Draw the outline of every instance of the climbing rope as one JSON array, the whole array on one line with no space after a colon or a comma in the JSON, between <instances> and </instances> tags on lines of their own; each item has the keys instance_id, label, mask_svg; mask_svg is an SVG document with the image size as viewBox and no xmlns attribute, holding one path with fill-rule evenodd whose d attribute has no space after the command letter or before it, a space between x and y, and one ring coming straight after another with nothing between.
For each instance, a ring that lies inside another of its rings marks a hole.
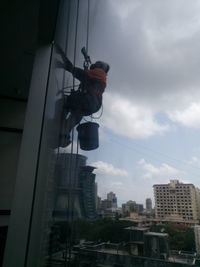
<instances>
[{"instance_id":1,"label":"climbing rope","mask_svg":"<svg viewBox=\"0 0 200 267\"><path fill-rule=\"evenodd\" d=\"M71 0L69 2L69 3L67 15L67 26L65 42L65 47L64 51L66 55L67 53L68 47L69 29L70 20L71 8ZM68 258L66 257L71 255L71 251L70 246L71 246L70 241L67 237L66 242L66 252L65 263L67 267L69 264L67 259ZM62 91L63 105L63 111L64 113L65 97L64 88L66 77L66 72L63 69ZM68 193L67 197L68 201L68 207L66 211L67 218L69 218L70 215L69 210L69 205L70 197ZM65 236L69 236L70 235L69 228L68 226L67 231L67 235ZM66 166L66 157L64 157L64 162ZM62 116L62 119L65 120L64 116ZM68 172L69 178L70 181L70 176Z\"/></svg>"},{"instance_id":2,"label":"climbing rope","mask_svg":"<svg viewBox=\"0 0 200 267\"><path fill-rule=\"evenodd\" d=\"M74 176L73 173L72 162L73 158L73 154L74 138L74 127L72 130L72 138L71 149L69 165L69 185L68 204L68 216L71 229L71 232L69 238L69 247L68 251L69 259L71 259L71 252L73 240L74 230L73 226L74 212L74 192L73 192L76 172L76 168L77 162L76 164L77 158L77 154L76 156L74 170ZM73 66L74 65L75 67L76 61L77 41L78 30L79 12L79 7L80 1L78 0L77 1L76 15L75 30L74 50ZM75 91L75 78L73 75L73 86L72 91Z\"/></svg>"},{"instance_id":3,"label":"climbing rope","mask_svg":"<svg viewBox=\"0 0 200 267\"><path fill-rule=\"evenodd\" d=\"M71 9L71 0L69 2L69 3L67 15L67 28L66 33L65 46L65 50L64 48L65 53L67 53L68 47L69 30L70 13ZM57 96L61 93L62 93L62 98L64 99L65 95L64 97L64 91L63 91L65 82L65 74L66 76L64 69L63 71L62 88L63 88L62 90L59 90L58 81L56 76L56 81L58 89ZM63 115L61 118L60 124L60 128L59 133L61 132L62 123ZM58 145L57 153L57 157L59 157L60 152L60 148ZM59 144L60 142L60 138L61 138L59 135ZM63 109L64 107L64 102L63 104Z\"/></svg>"},{"instance_id":4,"label":"climbing rope","mask_svg":"<svg viewBox=\"0 0 200 267\"><path fill-rule=\"evenodd\" d=\"M90 5L90 1L88 0L88 4L87 23L87 28L86 47L86 51L81 51L84 55L85 59L84 66L84 68L88 68L89 67L89 63L91 63L90 59L87 54L88 49L89 31L89 21ZM77 148L75 157L74 168L74 175L73 180L71 184L72 188L71 186L72 191L77 186L76 183L77 178L79 174L78 163L79 144L78 135L77 138ZM71 202L70 206L71 214L70 212L71 218L71 222L72 222L71 226L71 230L70 241L72 245L74 234L74 228L75 226L73 222L74 220L74 191L71 196ZM76 44L77 40L78 22L78 16L79 4L79 0L78 1L77 10L76 23L76 27L75 44L74 61L74 65L75 67L76 55ZM70 156L72 159L73 152L73 148L74 132L74 128L72 131L72 137L71 156ZM71 170L70 179L72 179L72 162L70 162ZM75 82L75 77L73 80L73 88L74 90ZM83 53L86 52L85 54Z\"/></svg>"},{"instance_id":5,"label":"climbing rope","mask_svg":"<svg viewBox=\"0 0 200 267\"><path fill-rule=\"evenodd\" d=\"M88 50L89 36L89 32L90 18L90 0L88 0L88 4L87 17L87 27L86 42L86 51L88 55Z\"/></svg>"},{"instance_id":6,"label":"climbing rope","mask_svg":"<svg viewBox=\"0 0 200 267\"><path fill-rule=\"evenodd\" d=\"M68 46L69 30L70 13L71 7L71 1L69 1L69 6L67 14L67 28L66 32L65 45L64 53L67 54ZM64 69L63 70L63 74L62 87L64 90L65 83L66 73ZM62 96L64 97L64 91Z\"/></svg>"},{"instance_id":7,"label":"climbing rope","mask_svg":"<svg viewBox=\"0 0 200 267\"><path fill-rule=\"evenodd\" d=\"M72 130L72 140L70 156L68 159L68 164L67 163L66 156L64 159L65 168L68 165L68 171L67 175L69 180L67 181L69 182L68 187L69 189L67 197L68 199L66 215L67 215L67 219L71 228L71 232L67 232L66 249L66 259L65 263L67 267L69 263L67 257L71 258L71 252L73 239L74 227L73 223L74 217L74 189L76 185L76 178L78 175L79 170L78 169L78 157L79 141L77 135L77 146L75 159L73 156L74 144L74 127ZM74 48L73 64L75 67L76 63L77 43L78 32L79 12L80 0L77 0L76 11L75 31ZM63 70L62 89L56 94L62 93L63 100L66 95L64 89L71 88L73 92L78 85L75 84L75 78L73 77L73 86L65 86L66 78L66 74ZM66 55L68 48L69 28L70 23L71 5L72 5L71 0L69 1L68 10L67 27L66 32L65 47L64 51ZM86 47L86 55L88 51L89 38L89 34L90 12L90 0L88 0L87 18ZM60 151L58 146L58 157L59 158ZM90 58L88 58L88 62L91 63ZM64 115L63 113L62 119L64 119ZM64 104L63 107L64 109ZM60 131L61 133L61 128Z\"/></svg>"}]
</instances>

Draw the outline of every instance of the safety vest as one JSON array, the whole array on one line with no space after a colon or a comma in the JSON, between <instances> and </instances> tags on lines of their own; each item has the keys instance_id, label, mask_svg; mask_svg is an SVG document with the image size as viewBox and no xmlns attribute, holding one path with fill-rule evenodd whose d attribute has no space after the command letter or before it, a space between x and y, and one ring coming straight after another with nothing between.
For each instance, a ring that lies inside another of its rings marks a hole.
<instances>
[{"instance_id":1,"label":"safety vest","mask_svg":"<svg viewBox=\"0 0 200 267\"><path fill-rule=\"evenodd\" d=\"M88 75L90 79L91 77L91 79L99 81L101 85L99 89L99 85L97 89L101 92L98 92L98 94L101 93L101 95L104 91L106 87L106 73L100 68L96 68L94 69L88 70Z\"/></svg>"}]
</instances>

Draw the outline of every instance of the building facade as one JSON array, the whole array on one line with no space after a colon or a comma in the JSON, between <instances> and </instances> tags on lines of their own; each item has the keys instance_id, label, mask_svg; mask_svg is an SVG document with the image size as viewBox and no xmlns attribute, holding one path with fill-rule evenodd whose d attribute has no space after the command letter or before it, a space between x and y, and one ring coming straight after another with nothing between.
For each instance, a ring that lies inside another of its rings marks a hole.
<instances>
[{"instance_id":1,"label":"building facade","mask_svg":"<svg viewBox=\"0 0 200 267\"><path fill-rule=\"evenodd\" d=\"M200 254L200 225L195 225L194 228L195 241L196 251L199 256Z\"/></svg>"},{"instance_id":2,"label":"building facade","mask_svg":"<svg viewBox=\"0 0 200 267\"><path fill-rule=\"evenodd\" d=\"M87 158L85 156L78 154L62 153L57 156L56 166L55 168L53 189L51 193L51 197L53 194L53 221L71 221L82 218L82 219L93 220L97 217L96 208L95 183L95 179L96 175L93 173L94 167L90 166L86 166L86 162Z\"/></svg>"},{"instance_id":3,"label":"building facade","mask_svg":"<svg viewBox=\"0 0 200 267\"><path fill-rule=\"evenodd\" d=\"M31 0L27 2L25 1L4 2L1 9L2 38L5 42L1 42L2 49L1 66L1 79L0 110L2 115L0 119L0 137L1 156L0 177L0 262L4 267L13 266L50 266L52 258L48 258L48 240L49 235L52 231L52 221L58 218L67 206L66 197L71 186L67 183L62 185L62 180L55 185L54 175L60 160L58 154L62 152L59 148L60 130L62 125L63 107L63 93L69 93L74 86L71 74L57 67L57 62L61 60L54 44L58 44L71 60L78 66L82 66L84 59L80 51L86 44L88 9L85 1L70 0L52 1L41 0L37 1ZM53 225L53 243L57 243L57 225ZM73 211L73 216L79 213L77 200L72 205L76 207ZM89 10L92 14L98 1L94 0ZM76 138L67 151L72 151ZM65 245L66 251L71 247ZM69 158L66 158L67 164L69 164ZM58 153L54 156L55 148Z\"/></svg>"},{"instance_id":4,"label":"building facade","mask_svg":"<svg viewBox=\"0 0 200 267\"><path fill-rule=\"evenodd\" d=\"M112 202L111 203L112 208L117 208L117 198L115 193L111 192L110 191L107 195L107 200Z\"/></svg>"},{"instance_id":5,"label":"building facade","mask_svg":"<svg viewBox=\"0 0 200 267\"><path fill-rule=\"evenodd\" d=\"M56 165L55 168L54 176L53 195L53 199L54 203L53 204L53 216L54 220L58 221L63 220L69 220L73 215L73 219L80 218L82 217L82 213L80 203L80 197L81 193L80 184L81 169L86 166L86 162L87 158L85 156L78 154L62 153L57 155Z\"/></svg>"},{"instance_id":6,"label":"building facade","mask_svg":"<svg viewBox=\"0 0 200 267\"><path fill-rule=\"evenodd\" d=\"M152 211L152 202L151 198L147 198L146 201L146 211L147 213L151 213Z\"/></svg>"},{"instance_id":7,"label":"building facade","mask_svg":"<svg viewBox=\"0 0 200 267\"><path fill-rule=\"evenodd\" d=\"M196 189L194 185L189 183L188 184L179 182L178 180L170 180L170 183L166 184L154 184L155 210L155 214L156 218L164 218L172 216L173 217L181 218L185 220L198 220L198 209L197 204Z\"/></svg>"},{"instance_id":8,"label":"building facade","mask_svg":"<svg viewBox=\"0 0 200 267\"><path fill-rule=\"evenodd\" d=\"M95 168L91 166L84 166L86 167L82 167L79 177L80 193L80 200L81 214L84 219L91 221L95 220L97 218L96 199L96 191L95 176L97 176L93 173L92 173Z\"/></svg>"}]
</instances>

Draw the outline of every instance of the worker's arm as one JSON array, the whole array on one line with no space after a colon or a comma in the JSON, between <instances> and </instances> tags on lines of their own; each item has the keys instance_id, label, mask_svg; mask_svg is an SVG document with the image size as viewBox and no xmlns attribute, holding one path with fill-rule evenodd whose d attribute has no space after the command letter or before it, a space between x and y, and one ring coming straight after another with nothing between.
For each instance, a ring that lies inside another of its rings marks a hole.
<instances>
[{"instance_id":1,"label":"worker's arm","mask_svg":"<svg viewBox=\"0 0 200 267\"><path fill-rule=\"evenodd\" d=\"M84 70L80 68L74 67L73 66L72 74L73 76L79 80L79 81L84 83L85 82L89 79L88 73Z\"/></svg>"},{"instance_id":2,"label":"worker's arm","mask_svg":"<svg viewBox=\"0 0 200 267\"><path fill-rule=\"evenodd\" d=\"M72 63L66 56L62 49L61 50L60 46L56 45L56 48L60 55L61 55L64 65L63 68L72 73L72 75L80 81L83 82L87 81L88 77L88 75L86 71L80 68L74 67Z\"/></svg>"}]
</instances>

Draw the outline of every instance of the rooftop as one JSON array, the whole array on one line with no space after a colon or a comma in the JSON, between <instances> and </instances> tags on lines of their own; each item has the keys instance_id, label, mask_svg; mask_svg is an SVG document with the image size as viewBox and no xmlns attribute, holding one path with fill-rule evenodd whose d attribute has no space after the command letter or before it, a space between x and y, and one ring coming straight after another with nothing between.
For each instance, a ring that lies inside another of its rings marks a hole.
<instances>
[{"instance_id":1,"label":"rooftop","mask_svg":"<svg viewBox=\"0 0 200 267\"><path fill-rule=\"evenodd\" d=\"M162 233L152 232L149 232L145 233L145 236L148 236L146 235L151 236L156 236L165 237L166 236L167 238L168 234L166 233Z\"/></svg>"},{"instance_id":2,"label":"rooftop","mask_svg":"<svg viewBox=\"0 0 200 267\"><path fill-rule=\"evenodd\" d=\"M132 226L124 228L126 230L139 231L147 231L150 229L146 227L147 228L141 227L137 227Z\"/></svg>"}]
</instances>

